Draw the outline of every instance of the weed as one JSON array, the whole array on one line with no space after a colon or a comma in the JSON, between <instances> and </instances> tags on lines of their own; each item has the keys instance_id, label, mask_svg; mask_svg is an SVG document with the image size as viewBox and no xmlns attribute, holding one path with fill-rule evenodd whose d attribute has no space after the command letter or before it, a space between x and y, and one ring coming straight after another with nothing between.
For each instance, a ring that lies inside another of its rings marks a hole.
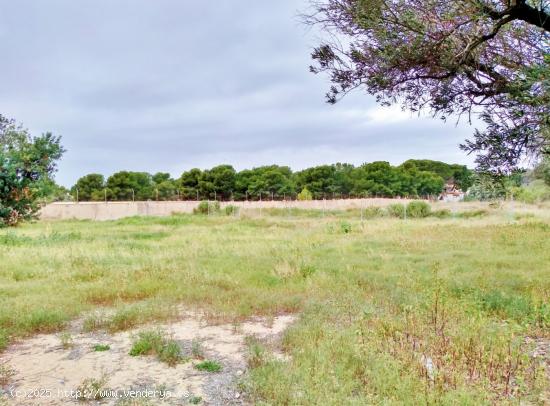
<instances>
[{"instance_id":1,"label":"weed","mask_svg":"<svg viewBox=\"0 0 550 406\"><path fill-rule=\"evenodd\" d=\"M194 366L197 370L202 371L213 373L219 372L222 370L222 366L216 361L208 360L206 360L196 364Z\"/></svg>"},{"instance_id":2,"label":"weed","mask_svg":"<svg viewBox=\"0 0 550 406\"><path fill-rule=\"evenodd\" d=\"M229 205L225 207L224 210L226 216L235 216L239 214L239 207L234 205Z\"/></svg>"},{"instance_id":3,"label":"weed","mask_svg":"<svg viewBox=\"0 0 550 406\"><path fill-rule=\"evenodd\" d=\"M1 352L7 348L9 344L9 336L7 331L6 331L2 328L0 328L0 352Z\"/></svg>"},{"instance_id":4,"label":"weed","mask_svg":"<svg viewBox=\"0 0 550 406\"><path fill-rule=\"evenodd\" d=\"M204 348L203 347L201 341L197 339L193 339L191 345L191 353L194 358L197 359L201 360L205 358Z\"/></svg>"},{"instance_id":5,"label":"weed","mask_svg":"<svg viewBox=\"0 0 550 406\"><path fill-rule=\"evenodd\" d=\"M347 234L351 233L352 231L352 224L346 221L342 221L340 224L340 229L342 233Z\"/></svg>"},{"instance_id":6,"label":"weed","mask_svg":"<svg viewBox=\"0 0 550 406\"><path fill-rule=\"evenodd\" d=\"M0 394L1 392L1 387L6 386L10 383L11 379L16 373L17 372L6 363L0 363Z\"/></svg>"},{"instance_id":7,"label":"weed","mask_svg":"<svg viewBox=\"0 0 550 406\"><path fill-rule=\"evenodd\" d=\"M302 265L300 268L300 272L301 276L305 279L312 276L317 270L315 266L311 265Z\"/></svg>"},{"instance_id":8,"label":"weed","mask_svg":"<svg viewBox=\"0 0 550 406\"><path fill-rule=\"evenodd\" d=\"M220 203L217 201L201 201L199 204L193 211L194 214L209 215L218 214L220 211Z\"/></svg>"},{"instance_id":9,"label":"weed","mask_svg":"<svg viewBox=\"0 0 550 406\"><path fill-rule=\"evenodd\" d=\"M189 399L189 403L192 404L196 405L201 403L202 401L202 397L198 396L191 396Z\"/></svg>"},{"instance_id":10,"label":"weed","mask_svg":"<svg viewBox=\"0 0 550 406\"><path fill-rule=\"evenodd\" d=\"M100 378L87 378L82 381L80 385L76 388L77 399L81 401L100 400L104 398L106 390L106 385L108 381L107 377L104 373Z\"/></svg>"},{"instance_id":11,"label":"weed","mask_svg":"<svg viewBox=\"0 0 550 406\"><path fill-rule=\"evenodd\" d=\"M68 332L63 332L59 334L59 337L62 349L68 349L73 347L74 343L72 335Z\"/></svg>"},{"instance_id":12,"label":"weed","mask_svg":"<svg viewBox=\"0 0 550 406\"><path fill-rule=\"evenodd\" d=\"M390 217L403 218L404 218L405 208L404 204L399 203L395 203L397 204L392 204L388 206L387 205L386 211Z\"/></svg>"},{"instance_id":13,"label":"weed","mask_svg":"<svg viewBox=\"0 0 550 406\"><path fill-rule=\"evenodd\" d=\"M178 343L170 339L166 339L161 331L156 330L152 331L143 331L138 334L133 343L129 355L133 356L150 355L155 354L161 362L168 364L170 366L174 366L184 360L181 348Z\"/></svg>"},{"instance_id":14,"label":"weed","mask_svg":"<svg viewBox=\"0 0 550 406\"><path fill-rule=\"evenodd\" d=\"M258 368L266 364L267 360L265 347L261 343L259 340L253 337L247 337L246 342L248 346L248 358L247 362L249 367L253 369Z\"/></svg>"},{"instance_id":15,"label":"weed","mask_svg":"<svg viewBox=\"0 0 550 406\"><path fill-rule=\"evenodd\" d=\"M452 216L452 214L450 210L448 209L440 209L442 210L438 210L432 211L430 215L433 217L444 219L442 218L448 218Z\"/></svg>"},{"instance_id":16,"label":"weed","mask_svg":"<svg viewBox=\"0 0 550 406\"><path fill-rule=\"evenodd\" d=\"M431 206L427 202L421 201L413 201L408 204L406 208L406 212L408 217L413 218L424 218L429 216L431 212Z\"/></svg>"},{"instance_id":17,"label":"weed","mask_svg":"<svg viewBox=\"0 0 550 406\"><path fill-rule=\"evenodd\" d=\"M110 350L110 346L105 344L97 344L92 347L92 348L94 352L103 352L108 351Z\"/></svg>"}]
</instances>

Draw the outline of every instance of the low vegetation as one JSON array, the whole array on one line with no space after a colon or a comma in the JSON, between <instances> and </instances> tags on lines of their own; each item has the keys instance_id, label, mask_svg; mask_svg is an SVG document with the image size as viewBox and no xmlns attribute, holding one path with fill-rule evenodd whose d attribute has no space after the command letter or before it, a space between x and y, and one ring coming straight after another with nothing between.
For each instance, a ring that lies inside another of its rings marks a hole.
<instances>
[{"instance_id":1,"label":"low vegetation","mask_svg":"<svg viewBox=\"0 0 550 406\"><path fill-rule=\"evenodd\" d=\"M176 341L166 338L164 332L157 330L151 330L149 331L142 331L136 336L132 345L129 355L133 356L150 355L156 355L161 362L164 362L170 366L174 366L179 363L185 360L180 346Z\"/></svg>"},{"instance_id":2,"label":"low vegetation","mask_svg":"<svg viewBox=\"0 0 550 406\"><path fill-rule=\"evenodd\" d=\"M249 358L251 372L243 385L254 403L283 404L452 404L539 403L549 385L543 359L531 357L538 343L550 341L550 223L547 210L512 212L509 207L480 206L478 211L460 209L451 213L437 210L422 218L394 218L382 209L363 210L363 222L360 209L339 212L264 210L261 217L249 211L238 216L181 215L164 218L131 218L108 222L69 221L23 225L15 229L0 231L0 273L2 300L0 307L0 338L6 346L8 340L38 333L62 331L70 320L83 316L86 330L118 331L178 317L182 307L199 309L209 316L235 323L255 315L299 314L299 319L281 340L285 358L271 356L269 350L256 342ZM148 329L135 337L132 355L151 354L168 363L181 362L181 349L161 332ZM198 343L190 355L202 362L208 361ZM418 207L421 217L427 213Z\"/></svg>"},{"instance_id":3,"label":"low vegetation","mask_svg":"<svg viewBox=\"0 0 550 406\"><path fill-rule=\"evenodd\" d=\"M222 368L221 364L216 361L206 360L198 363L193 366L198 370L212 373L221 372Z\"/></svg>"}]
</instances>

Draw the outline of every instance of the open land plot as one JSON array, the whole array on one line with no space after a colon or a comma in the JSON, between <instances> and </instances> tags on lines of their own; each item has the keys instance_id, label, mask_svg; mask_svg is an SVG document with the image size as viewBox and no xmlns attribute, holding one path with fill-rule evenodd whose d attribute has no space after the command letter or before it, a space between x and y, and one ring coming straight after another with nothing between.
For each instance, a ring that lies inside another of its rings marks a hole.
<instances>
[{"instance_id":1,"label":"open land plot","mask_svg":"<svg viewBox=\"0 0 550 406\"><path fill-rule=\"evenodd\" d=\"M102 381L99 368L85 369L92 362L105 363L103 356L89 353L92 345L106 345L115 355L112 362L125 363L137 344L150 349L143 352L152 387L177 384L161 381L171 374L188 380L194 394L189 402L228 403L207 389L213 380L193 381L188 373L205 356L204 370L196 370L201 374L223 374L224 369L236 372L224 378L242 403L289 404L483 404L528 402L536 405L549 401L550 285L550 222L542 209L519 215L498 208L474 215L406 220L374 217L361 222L355 212L336 212L264 210L261 217L250 213L239 217L179 215L165 218L139 217L99 223L87 221L42 222L0 232L0 384L4 389L29 387L32 364L23 362L26 356L39 363L48 358L75 362L82 366L78 376L82 384L123 390L123 382ZM236 354L232 362L214 347L222 332L235 346L235 354L247 345L247 354ZM193 339L210 339L205 355L193 354ZM140 341L140 333L158 331L161 338L151 339L150 348ZM222 329L210 336L203 330L217 325ZM270 330L284 319L285 330ZM155 370L169 371L160 378L155 380ZM195 325L184 334L180 333L183 325ZM6 401L15 401L5 392Z\"/></svg>"}]
</instances>

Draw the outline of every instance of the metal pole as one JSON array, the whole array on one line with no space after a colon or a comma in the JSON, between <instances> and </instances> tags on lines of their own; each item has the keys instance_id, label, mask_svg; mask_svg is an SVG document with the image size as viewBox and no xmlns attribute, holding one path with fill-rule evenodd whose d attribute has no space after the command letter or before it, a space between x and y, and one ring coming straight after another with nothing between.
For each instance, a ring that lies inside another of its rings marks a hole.
<instances>
[{"instance_id":1,"label":"metal pole","mask_svg":"<svg viewBox=\"0 0 550 406\"><path fill-rule=\"evenodd\" d=\"M135 202L135 192L133 188L132 191L132 201Z\"/></svg>"},{"instance_id":2,"label":"metal pole","mask_svg":"<svg viewBox=\"0 0 550 406\"><path fill-rule=\"evenodd\" d=\"M105 188L104 190L104 195L105 203L107 203L107 192Z\"/></svg>"},{"instance_id":3,"label":"metal pole","mask_svg":"<svg viewBox=\"0 0 550 406\"><path fill-rule=\"evenodd\" d=\"M199 192L197 189L196 194L197 197L196 200L199 201Z\"/></svg>"},{"instance_id":4,"label":"metal pole","mask_svg":"<svg viewBox=\"0 0 550 406\"><path fill-rule=\"evenodd\" d=\"M79 203L79 191L77 187L76 190L76 203Z\"/></svg>"}]
</instances>

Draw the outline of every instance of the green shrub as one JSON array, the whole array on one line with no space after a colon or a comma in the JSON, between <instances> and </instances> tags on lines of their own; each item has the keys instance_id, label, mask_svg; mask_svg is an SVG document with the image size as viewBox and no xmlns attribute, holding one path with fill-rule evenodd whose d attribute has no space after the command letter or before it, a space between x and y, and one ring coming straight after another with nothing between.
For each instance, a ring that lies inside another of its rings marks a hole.
<instances>
[{"instance_id":1,"label":"green shrub","mask_svg":"<svg viewBox=\"0 0 550 406\"><path fill-rule=\"evenodd\" d=\"M376 218L381 217L384 215L383 210L379 207L368 207L363 210L363 216L368 219Z\"/></svg>"},{"instance_id":2,"label":"green shrub","mask_svg":"<svg viewBox=\"0 0 550 406\"><path fill-rule=\"evenodd\" d=\"M477 210L474 210L462 212L457 213L457 217L465 219L483 217L487 215L488 211L486 210L481 209Z\"/></svg>"},{"instance_id":3,"label":"green shrub","mask_svg":"<svg viewBox=\"0 0 550 406\"><path fill-rule=\"evenodd\" d=\"M239 211L240 210L238 206L232 205L227 205L224 210L226 216L233 216L238 215Z\"/></svg>"},{"instance_id":4,"label":"green shrub","mask_svg":"<svg viewBox=\"0 0 550 406\"><path fill-rule=\"evenodd\" d=\"M161 362L164 362L171 366L173 366L180 362L184 359L181 348L177 342L173 340L169 340L163 337L163 333L159 331L143 331L138 334L129 353L130 356L151 355L155 354Z\"/></svg>"},{"instance_id":5,"label":"green shrub","mask_svg":"<svg viewBox=\"0 0 550 406\"><path fill-rule=\"evenodd\" d=\"M443 209L439 210L433 211L431 213L431 216L438 218L448 218L452 216L452 214L450 210L448 209Z\"/></svg>"},{"instance_id":6,"label":"green shrub","mask_svg":"<svg viewBox=\"0 0 550 406\"><path fill-rule=\"evenodd\" d=\"M310 192L305 186L299 194L298 193L297 199L300 201L308 201L313 200L313 196L311 192Z\"/></svg>"},{"instance_id":7,"label":"green shrub","mask_svg":"<svg viewBox=\"0 0 550 406\"><path fill-rule=\"evenodd\" d=\"M340 224L340 228L342 233L347 234L351 233L352 229L352 225L349 222L343 221Z\"/></svg>"},{"instance_id":8,"label":"green shrub","mask_svg":"<svg viewBox=\"0 0 550 406\"><path fill-rule=\"evenodd\" d=\"M431 211L431 206L427 203L423 201L413 201L408 204L406 210L407 217L414 218L424 218L430 215Z\"/></svg>"},{"instance_id":9,"label":"green shrub","mask_svg":"<svg viewBox=\"0 0 550 406\"><path fill-rule=\"evenodd\" d=\"M92 347L95 352L103 352L108 351L110 350L110 346L108 345L101 344L97 344Z\"/></svg>"},{"instance_id":10,"label":"green shrub","mask_svg":"<svg viewBox=\"0 0 550 406\"><path fill-rule=\"evenodd\" d=\"M195 367L197 370L209 372L213 373L218 372L222 370L222 365L215 361L206 360L195 365Z\"/></svg>"},{"instance_id":11,"label":"green shrub","mask_svg":"<svg viewBox=\"0 0 550 406\"><path fill-rule=\"evenodd\" d=\"M404 217L405 207L404 205L400 203L395 203L397 204L392 204L387 207L386 211L389 216L398 218L402 218Z\"/></svg>"},{"instance_id":12,"label":"green shrub","mask_svg":"<svg viewBox=\"0 0 550 406\"><path fill-rule=\"evenodd\" d=\"M193 213L196 214L206 215L219 213L220 209L220 203L217 201L201 201L197 207L193 210Z\"/></svg>"}]
</instances>

